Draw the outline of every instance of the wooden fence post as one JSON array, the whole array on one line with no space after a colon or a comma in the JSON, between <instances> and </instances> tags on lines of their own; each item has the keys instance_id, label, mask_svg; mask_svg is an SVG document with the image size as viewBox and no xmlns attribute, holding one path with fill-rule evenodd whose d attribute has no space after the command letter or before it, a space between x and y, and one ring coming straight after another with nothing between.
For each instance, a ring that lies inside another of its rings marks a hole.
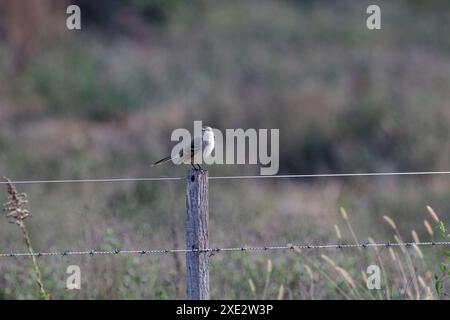
<instances>
[{"instance_id":1,"label":"wooden fence post","mask_svg":"<svg viewBox=\"0 0 450 320\"><path fill-rule=\"evenodd\" d=\"M199 171L191 169L187 175L187 185L186 204L187 208L186 227L186 249L204 249L208 248L208 221L209 217L208 210L208 171ZM205 252L186 252L187 284L187 299L194 300L205 300L209 299L209 276L208 261L209 255Z\"/></svg>"}]
</instances>

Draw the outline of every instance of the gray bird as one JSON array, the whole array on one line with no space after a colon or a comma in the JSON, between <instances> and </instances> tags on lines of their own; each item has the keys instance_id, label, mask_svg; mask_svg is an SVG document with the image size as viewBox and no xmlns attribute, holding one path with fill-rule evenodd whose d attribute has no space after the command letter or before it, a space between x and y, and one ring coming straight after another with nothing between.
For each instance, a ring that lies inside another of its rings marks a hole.
<instances>
[{"instance_id":1,"label":"gray bird","mask_svg":"<svg viewBox=\"0 0 450 320\"><path fill-rule=\"evenodd\" d=\"M198 162L200 158L200 154L203 150L203 159L210 157L215 145L214 133L212 128L208 126L202 128L202 137L195 137L191 140L191 144L182 149L178 155L174 157L168 156L162 159L155 162L152 166L154 166L165 163L172 160L175 164L182 164L180 163L190 164L196 170L203 170ZM194 166L197 164L198 168Z\"/></svg>"}]
</instances>

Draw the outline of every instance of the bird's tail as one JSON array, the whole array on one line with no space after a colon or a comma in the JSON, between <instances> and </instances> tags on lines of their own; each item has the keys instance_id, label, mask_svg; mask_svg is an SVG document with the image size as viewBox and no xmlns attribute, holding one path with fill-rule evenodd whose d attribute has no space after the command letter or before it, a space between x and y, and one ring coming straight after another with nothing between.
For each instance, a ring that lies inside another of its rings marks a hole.
<instances>
[{"instance_id":1,"label":"bird's tail","mask_svg":"<svg viewBox=\"0 0 450 320\"><path fill-rule=\"evenodd\" d=\"M169 161L172 160L171 156L167 156L169 157L166 157L162 159L157 161L153 164L152 163L152 167L158 165Z\"/></svg>"}]
</instances>

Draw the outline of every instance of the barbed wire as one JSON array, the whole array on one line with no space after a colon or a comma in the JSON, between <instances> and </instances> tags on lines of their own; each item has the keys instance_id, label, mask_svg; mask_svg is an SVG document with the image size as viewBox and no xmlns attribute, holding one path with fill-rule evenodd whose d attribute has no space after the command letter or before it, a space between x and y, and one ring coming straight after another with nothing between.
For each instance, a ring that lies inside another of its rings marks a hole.
<instances>
[{"instance_id":1,"label":"barbed wire","mask_svg":"<svg viewBox=\"0 0 450 320\"><path fill-rule=\"evenodd\" d=\"M100 255L137 254L144 255L155 254L195 252L200 253L211 253L239 251L251 251L255 252L259 251L278 250L313 249L334 249L382 247L398 246L410 247L415 246L441 246L450 245L450 242L419 242L389 243L344 244L306 245L293 245L291 244L279 246L227 247L221 248L191 249L162 249L140 250L95 250L73 251L45 252L20 252L0 253L0 257L26 257L35 256L39 257L50 256ZM376 176L407 176L430 175L443 175L450 174L450 171L418 171L414 172L390 172L368 173L316 174L267 175L225 176L214 176L208 178L211 180L227 179L290 178L341 177ZM75 179L53 180L28 180L6 181L0 181L0 184L27 184L50 183L119 182L144 181L173 181L185 179L180 177L150 177L146 178L116 178L94 179Z\"/></svg>"},{"instance_id":2,"label":"barbed wire","mask_svg":"<svg viewBox=\"0 0 450 320\"><path fill-rule=\"evenodd\" d=\"M239 179L271 179L294 178L321 178L344 177L361 177L368 176L366 177L376 176L380 177L385 176L412 176L435 175L450 175L450 171L412 171L410 172L381 172L359 173L341 173L319 174L296 174L274 175L247 175L225 176L212 176L207 179L212 180ZM134 178L111 178L89 179L73 179L51 180L22 180L10 181L14 184L42 184L65 183L95 183L118 182L149 181L179 181L184 179L184 177L138 177ZM8 182L4 181L0 181L0 184L7 184Z\"/></svg>"},{"instance_id":3,"label":"barbed wire","mask_svg":"<svg viewBox=\"0 0 450 320\"><path fill-rule=\"evenodd\" d=\"M55 256L66 257L64 256L101 255L127 255L131 254L142 255L163 254L184 253L208 253L213 254L223 252L234 252L238 251L243 252L260 252L278 250L290 250L294 251L300 249L305 249L309 250L318 249L339 249L360 248L364 249L381 247L385 248L394 247L434 246L450 246L450 241L442 241L440 242L404 242L400 243L396 242L378 243L350 244L340 244L308 245L304 244L300 245L290 244L275 246L251 246L229 247L198 249L163 249L141 250L122 250L118 249L112 250L95 250L73 251L34 252L20 252L0 253L0 257L29 257L34 256L38 257Z\"/></svg>"}]
</instances>

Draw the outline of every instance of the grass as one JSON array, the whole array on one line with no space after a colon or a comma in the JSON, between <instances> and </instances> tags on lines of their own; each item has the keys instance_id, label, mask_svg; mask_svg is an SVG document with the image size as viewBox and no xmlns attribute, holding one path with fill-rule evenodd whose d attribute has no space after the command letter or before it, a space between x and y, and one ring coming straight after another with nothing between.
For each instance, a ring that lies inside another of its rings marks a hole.
<instances>
[{"instance_id":1,"label":"grass","mask_svg":"<svg viewBox=\"0 0 450 320\"><path fill-rule=\"evenodd\" d=\"M34 270L35 281L39 289L40 295L43 300L50 300L50 294L46 292L43 282L41 270L34 251L28 230L26 225L25 220L31 216L31 213L24 207L28 202L26 194L18 192L15 186L9 179L4 177L7 184L8 201L4 205L4 211L6 211L6 217L8 218L9 222L19 226L22 232L23 238L25 242L28 253L30 253Z\"/></svg>"},{"instance_id":2,"label":"grass","mask_svg":"<svg viewBox=\"0 0 450 320\"><path fill-rule=\"evenodd\" d=\"M336 255L332 253L336 258L324 253L313 255L306 249L295 248L295 252L301 257L302 262L298 262L304 272L300 285L305 286L303 299L317 299L315 287L329 287L330 292L319 298L326 298L330 293L330 297L346 299L424 299L430 300L439 299L448 299L449 295L448 289L448 263L449 251L437 249L435 259L426 258L420 247L413 245L413 250L402 247L390 247L386 249L362 249L361 254L353 254L354 260L350 262L342 259L343 252ZM380 290L369 290L366 285L367 281L366 266L374 263L382 269L382 285ZM262 299L267 298L267 293L272 273L272 260L268 259L265 279L263 289L258 294L254 280L249 278L248 283L252 296L256 299ZM384 219L394 232L395 243L404 243L395 223L390 217L384 216ZM356 237L345 209L341 208L342 215L351 237L357 245L361 244ZM428 211L435 222L434 229L441 229L442 222L432 208L428 206ZM277 298L284 292L285 284L280 283ZM450 235L445 232L440 234L444 241L448 241ZM338 227L337 240L342 240L341 232ZM414 242L420 242L414 229L411 233L416 234ZM375 243L373 239L369 237L368 242ZM272 291L273 296L269 298L275 299L275 291ZM445 285L447 291L443 290ZM447 281L444 285L442 281Z\"/></svg>"},{"instance_id":3,"label":"grass","mask_svg":"<svg viewBox=\"0 0 450 320\"><path fill-rule=\"evenodd\" d=\"M212 286L218 278L222 284L226 286L231 283L236 298L273 299L315 299L319 298L350 299L444 299L449 296L448 281L449 277L448 266L449 250L433 249L434 253L425 255L419 246L413 244L410 248L406 246L382 248L353 248L354 252L327 252L323 249L312 252L294 246L294 253L285 253L285 258L277 257L276 263L269 257L266 261L265 273L260 271L256 261L261 258L246 254L235 259L224 254L220 254L220 258L211 257ZM173 254L175 268L167 272L168 279L174 279L173 284L163 282L155 286L159 281L154 276L163 274L166 267L159 265L159 257L153 258L153 273L143 263L144 257L125 257L111 256L95 263L93 273L89 274L89 282L94 284L89 298L119 298L153 298L157 299L182 298L183 278L183 270L178 255ZM10 180L6 178L8 199L4 206L7 218L13 223L19 226L29 253L35 253L24 220L30 216L30 212L23 206L28 202L26 194L18 192ZM32 260L35 281L41 299L50 299L50 293L58 298L71 296L67 292L61 291L62 287L55 286L55 279L48 272L55 267L54 261L41 261L48 268L47 273L44 277L37 256L33 255ZM433 225L425 218L425 228L434 242L438 236L447 241L450 237L444 223L432 207L428 205L426 208ZM382 287L378 290L368 290L366 268L372 264L378 265L382 271ZM98 250L113 250L124 247L112 228L107 228L105 232L104 244ZM360 241L345 209L340 208L341 216L350 237L356 245L366 242ZM394 233L393 238L396 243L405 243L395 221L390 216L383 216L384 220ZM334 229L337 243L346 243L346 236L336 223ZM17 280L15 276L2 276L5 288L11 287ZM411 230L413 242L420 242L417 231ZM27 286L14 284L15 291L27 290ZM45 282L53 283L52 288L53 292L45 290ZM154 283L150 287L150 291L143 290L150 283ZM119 287L118 293L113 293L113 289ZM367 242L375 243L370 236ZM3 294L8 299L6 289ZM224 268L223 261L227 262Z\"/></svg>"}]
</instances>

